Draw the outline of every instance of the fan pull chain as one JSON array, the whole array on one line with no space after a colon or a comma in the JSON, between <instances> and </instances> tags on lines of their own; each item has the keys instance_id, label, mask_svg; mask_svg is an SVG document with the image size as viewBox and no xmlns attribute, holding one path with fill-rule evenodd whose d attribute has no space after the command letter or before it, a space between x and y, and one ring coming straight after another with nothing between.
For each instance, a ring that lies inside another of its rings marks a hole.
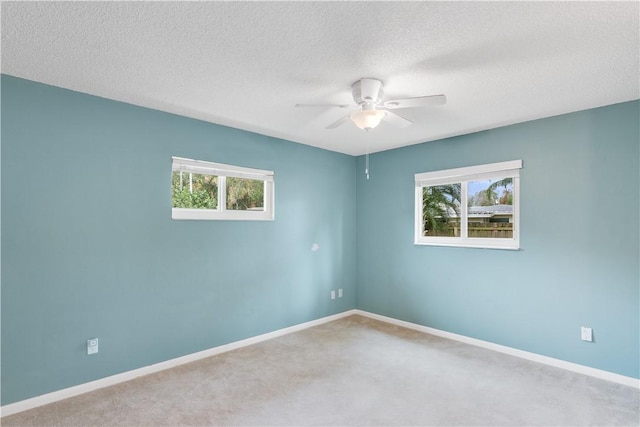
<instances>
[{"instance_id":1,"label":"fan pull chain","mask_svg":"<svg viewBox=\"0 0 640 427\"><path fill-rule=\"evenodd\" d=\"M365 171L366 179L369 180L369 154L367 151L366 156L366 162Z\"/></svg>"},{"instance_id":2,"label":"fan pull chain","mask_svg":"<svg viewBox=\"0 0 640 427\"><path fill-rule=\"evenodd\" d=\"M370 128L366 128L367 135L366 140L366 147L365 166L365 170L366 180L369 180L369 134Z\"/></svg>"}]
</instances>

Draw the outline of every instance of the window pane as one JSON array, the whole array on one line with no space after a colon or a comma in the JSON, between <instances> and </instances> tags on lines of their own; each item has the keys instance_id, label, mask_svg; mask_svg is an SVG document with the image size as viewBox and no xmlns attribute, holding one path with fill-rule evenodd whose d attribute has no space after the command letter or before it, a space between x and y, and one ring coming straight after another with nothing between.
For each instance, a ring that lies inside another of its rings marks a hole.
<instances>
[{"instance_id":1,"label":"window pane","mask_svg":"<svg viewBox=\"0 0 640 427\"><path fill-rule=\"evenodd\" d=\"M264 211L264 181L260 180L254 180L241 178L227 177L226 182L227 198L226 202L227 206L227 210L241 210Z\"/></svg>"},{"instance_id":2,"label":"window pane","mask_svg":"<svg viewBox=\"0 0 640 427\"><path fill-rule=\"evenodd\" d=\"M508 178L474 181L468 183L468 238L513 238L513 178Z\"/></svg>"},{"instance_id":3,"label":"window pane","mask_svg":"<svg viewBox=\"0 0 640 427\"><path fill-rule=\"evenodd\" d=\"M172 178L172 207L177 208L206 209L217 209L218 187L218 177L213 175L208 175L177 171L173 171Z\"/></svg>"},{"instance_id":4,"label":"window pane","mask_svg":"<svg viewBox=\"0 0 640 427\"><path fill-rule=\"evenodd\" d=\"M461 183L423 187L423 236L434 237L460 237L460 210Z\"/></svg>"}]
</instances>

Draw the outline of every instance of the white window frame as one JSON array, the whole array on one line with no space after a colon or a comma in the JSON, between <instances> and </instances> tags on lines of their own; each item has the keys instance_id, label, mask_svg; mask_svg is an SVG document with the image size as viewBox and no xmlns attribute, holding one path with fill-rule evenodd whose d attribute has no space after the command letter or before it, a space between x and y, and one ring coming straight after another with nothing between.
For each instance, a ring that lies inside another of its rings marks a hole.
<instances>
[{"instance_id":1,"label":"white window frame","mask_svg":"<svg viewBox=\"0 0 640 427\"><path fill-rule=\"evenodd\" d=\"M190 159L173 156L172 161L172 172L179 171L218 176L218 198L217 209L204 209L172 208L172 219L179 220L258 220L269 221L274 220L274 172L270 171ZM226 177L232 177L264 181L264 210L227 210L226 205Z\"/></svg>"},{"instance_id":2,"label":"white window frame","mask_svg":"<svg viewBox=\"0 0 640 427\"><path fill-rule=\"evenodd\" d=\"M430 172L415 174L415 226L414 245L448 246L518 250L520 233L519 214L520 189L519 182L520 170L522 166L522 159L504 162ZM468 183L482 179L501 178L513 177L513 238L467 238L468 228ZM460 223L460 237L446 237L424 236L423 205L423 188L438 185L455 184L461 184Z\"/></svg>"}]
</instances>

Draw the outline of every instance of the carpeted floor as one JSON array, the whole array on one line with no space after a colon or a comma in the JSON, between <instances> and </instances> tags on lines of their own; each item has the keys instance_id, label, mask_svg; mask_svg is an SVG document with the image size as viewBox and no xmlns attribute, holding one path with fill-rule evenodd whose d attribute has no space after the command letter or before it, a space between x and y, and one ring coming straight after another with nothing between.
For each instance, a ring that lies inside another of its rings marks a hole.
<instances>
[{"instance_id":1,"label":"carpeted floor","mask_svg":"<svg viewBox=\"0 0 640 427\"><path fill-rule=\"evenodd\" d=\"M103 426L310 425L446 425L519 426L640 425L640 390L628 387L387 324L359 316L346 318L90 393L3 418L2 426Z\"/></svg>"}]
</instances>

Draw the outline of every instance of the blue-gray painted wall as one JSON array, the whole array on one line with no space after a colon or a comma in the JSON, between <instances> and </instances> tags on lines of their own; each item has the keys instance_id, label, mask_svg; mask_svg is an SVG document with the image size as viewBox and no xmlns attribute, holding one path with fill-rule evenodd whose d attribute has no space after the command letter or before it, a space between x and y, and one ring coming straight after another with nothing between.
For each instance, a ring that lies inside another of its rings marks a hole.
<instances>
[{"instance_id":1,"label":"blue-gray painted wall","mask_svg":"<svg viewBox=\"0 0 640 427\"><path fill-rule=\"evenodd\" d=\"M311 147L22 80L4 75L2 81L2 405L355 308L355 158ZM275 221L171 221L171 159L173 155L275 171ZM100 353L86 356L86 338L99 337ZM330 290L344 288L344 298L330 301ZM310 249L314 242L321 246L317 252Z\"/></svg>"},{"instance_id":2,"label":"blue-gray painted wall","mask_svg":"<svg viewBox=\"0 0 640 427\"><path fill-rule=\"evenodd\" d=\"M640 333L639 328L639 103L636 101L544 119L380 153L371 156L371 178L367 182L361 172L357 174L358 308L380 314L632 377L639 378ZM423 246L413 246L415 173L504 161L521 159L521 251ZM593 327L595 342L589 343L580 340L580 326ZM359 170L364 169L364 160L359 157Z\"/></svg>"},{"instance_id":3,"label":"blue-gray painted wall","mask_svg":"<svg viewBox=\"0 0 640 427\"><path fill-rule=\"evenodd\" d=\"M2 75L2 342L2 405L357 307L370 311L634 377L638 374L638 238L639 172L638 101L375 154L371 160L371 180L363 180L363 160L286 141L94 97ZM413 173L522 158L521 252L413 246ZM170 219L170 172L172 155L276 171L276 220L272 222L234 221L174 221ZM596 343L579 342L579 326L593 326ZM100 337L100 354L87 357L85 339ZM328 291L342 287L346 297L331 302ZM320 251L311 251L312 243L320 244Z\"/></svg>"}]
</instances>

